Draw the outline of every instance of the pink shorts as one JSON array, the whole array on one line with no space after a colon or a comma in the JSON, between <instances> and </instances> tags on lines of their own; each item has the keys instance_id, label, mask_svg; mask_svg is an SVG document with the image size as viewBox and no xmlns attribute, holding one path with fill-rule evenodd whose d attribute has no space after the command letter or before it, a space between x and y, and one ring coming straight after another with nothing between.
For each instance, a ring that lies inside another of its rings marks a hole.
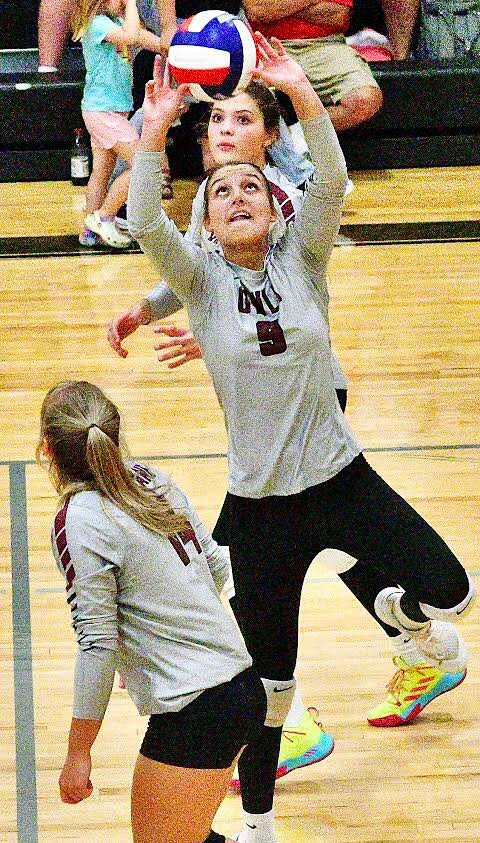
<instances>
[{"instance_id":1,"label":"pink shorts","mask_svg":"<svg viewBox=\"0 0 480 843\"><path fill-rule=\"evenodd\" d=\"M90 111L82 111L83 120L90 135L92 147L98 147L104 149L111 149L118 143L136 143L140 139L136 129L128 120L128 112L112 112Z\"/></svg>"}]
</instances>

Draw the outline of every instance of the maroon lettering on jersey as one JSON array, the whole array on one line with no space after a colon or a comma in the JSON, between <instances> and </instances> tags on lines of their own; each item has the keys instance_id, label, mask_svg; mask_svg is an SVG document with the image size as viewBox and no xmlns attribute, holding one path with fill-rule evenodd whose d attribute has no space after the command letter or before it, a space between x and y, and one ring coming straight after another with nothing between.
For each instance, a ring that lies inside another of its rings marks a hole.
<instances>
[{"instance_id":1,"label":"maroon lettering on jersey","mask_svg":"<svg viewBox=\"0 0 480 843\"><path fill-rule=\"evenodd\" d=\"M131 470L137 483L142 486L147 486L153 481L155 477L154 473L150 471L147 467L140 464L135 464L131 466Z\"/></svg>"},{"instance_id":2,"label":"maroon lettering on jersey","mask_svg":"<svg viewBox=\"0 0 480 843\"><path fill-rule=\"evenodd\" d=\"M54 521L54 534L56 547L62 566L64 570L67 582L67 593L75 577L75 570L73 566L67 544L66 527L66 520L69 501L63 507L57 514Z\"/></svg>"},{"instance_id":3,"label":"maroon lettering on jersey","mask_svg":"<svg viewBox=\"0 0 480 843\"><path fill-rule=\"evenodd\" d=\"M248 291L247 294L253 305L258 315L266 315L266 311L262 302L262 291Z\"/></svg>"},{"instance_id":4,"label":"maroon lettering on jersey","mask_svg":"<svg viewBox=\"0 0 480 843\"><path fill-rule=\"evenodd\" d=\"M256 326L259 343L260 352L262 356L271 356L283 353L288 349L283 331L277 320L272 321L258 321Z\"/></svg>"},{"instance_id":5,"label":"maroon lettering on jersey","mask_svg":"<svg viewBox=\"0 0 480 843\"><path fill-rule=\"evenodd\" d=\"M271 313L278 313L279 309L279 304L281 300L281 296L277 296L277 303L274 305L268 298L266 290L262 291L263 297L266 303L269 308ZM273 292L277 295L275 291L272 286Z\"/></svg>"},{"instance_id":6,"label":"maroon lettering on jersey","mask_svg":"<svg viewBox=\"0 0 480 843\"><path fill-rule=\"evenodd\" d=\"M251 305L247 295L247 291L242 287L239 288L238 303L238 310L240 313L249 314L251 311Z\"/></svg>"},{"instance_id":7,"label":"maroon lettering on jersey","mask_svg":"<svg viewBox=\"0 0 480 843\"><path fill-rule=\"evenodd\" d=\"M186 552L185 547L189 542L193 543L198 553L202 552L201 546L191 525L189 525L184 531L168 537L170 543L185 566L186 566L192 561Z\"/></svg>"},{"instance_id":8,"label":"maroon lettering on jersey","mask_svg":"<svg viewBox=\"0 0 480 843\"><path fill-rule=\"evenodd\" d=\"M251 291L242 286L239 288L238 303L238 309L240 313L249 314L252 306L258 315L265 316L269 313L274 314L278 313L279 309L279 304L282 300L281 296L277 293L272 284L270 284L271 296L272 292L277 300L273 303L267 294L265 289L257 291Z\"/></svg>"},{"instance_id":9,"label":"maroon lettering on jersey","mask_svg":"<svg viewBox=\"0 0 480 843\"><path fill-rule=\"evenodd\" d=\"M268 182L273 196L277 201L280 207L284 220L287 225L295 219L295 212L293 204L289 196L280 186L273 182Z\"/></svg>"}]
</instances>

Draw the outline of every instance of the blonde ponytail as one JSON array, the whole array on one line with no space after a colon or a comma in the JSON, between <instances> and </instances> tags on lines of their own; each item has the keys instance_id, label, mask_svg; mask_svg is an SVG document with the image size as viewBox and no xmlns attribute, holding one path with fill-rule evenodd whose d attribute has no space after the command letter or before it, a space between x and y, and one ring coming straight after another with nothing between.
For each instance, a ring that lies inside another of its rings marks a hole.
<instances>
[{"instance_id":1,"label":"blonde ponytail","mask_svg":"<svg viewBox=\"0 0 480 843\"><path fill-rule=\"evenodd\" d=\"M68 498L81 491L96 490L120 509L147 528L164 536L172 535L185 529L189 523L185 516L173 510L166 498L139 484L125 465L125 452L120 443L120 416L117 408L96 385L81 381L65 381L48 392L42 405L40 442L37 448L37 460L43 451L50 460L50 473L52 481L60 496L60 506Z\"/></svg>"}]
</instances>

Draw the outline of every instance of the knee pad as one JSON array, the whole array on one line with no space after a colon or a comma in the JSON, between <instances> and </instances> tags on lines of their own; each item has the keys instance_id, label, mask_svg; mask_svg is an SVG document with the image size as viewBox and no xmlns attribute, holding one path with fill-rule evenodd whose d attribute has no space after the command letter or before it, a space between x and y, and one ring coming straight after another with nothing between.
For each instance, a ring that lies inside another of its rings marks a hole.
<instances>
[{"instance_id":1,"label":"knee pad","mask_svg":"<svg viewBox=\"0 0 480 843\"><path fill-rule=\"evenodd\" d=\"M419 603L421 611L429 618L439 620L453 621L457 618L463 618L471 609L475 600L476 594L476 587L470 575L466 574L468 581L468 591L466 597L457 605L450 608L437 608L424 603Z\"/></svg>"},{"instance_id":2,"label":"knee pad","mask_svg":"<svg viewBox=\"0 0 480 843\"><path fill-rule=\"evenodd\" d=\"M290 680L276 680L266 679L262 677L261 680L264 686L267 698L267 712L265 721L265 725L271 727L279 727L283 725L291 706L295 691L296 685L296 681L294 677Z\"/></svg>"}]
</instances>

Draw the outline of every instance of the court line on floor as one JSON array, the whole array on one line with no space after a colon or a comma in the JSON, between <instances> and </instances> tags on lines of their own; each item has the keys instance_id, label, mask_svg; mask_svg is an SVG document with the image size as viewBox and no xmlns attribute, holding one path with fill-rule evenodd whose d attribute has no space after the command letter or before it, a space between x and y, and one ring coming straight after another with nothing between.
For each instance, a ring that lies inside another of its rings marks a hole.
<instances>
[{"instance_id":1,"label":"court line on floor","mask_svg":"<svg viewBox=\"0 0 480 843\"><path fill-rule=\"evenodd\" d=\"M10 489L12 590L12 622L15 724L16 770L17 840L21 843L35 843L38 839L38 819L36 779L32 654L27 512L26 476L25 463L15 462L10 465L9 477Z\"/></svg>"},{"instance_id":2,"label":"court line on floor","mask_svg":"<svg viewBox=\"0 0 480 843\"><path fill-rule=\"evenodd\" d=\"M475 220L439 221L342 224L335 243L335 247L356 246L409 245L431 243L470 242L480 241L480 223ZM87 247L79 245L77 234L49 235L33 237L0 237L0 258L24 258L75 257L88 255L137 254L141 251L137 243L133 242L128 249L116 250L102 244L97 246Z\"/></svg>"},{"instance_id":3,"label":"court line on floor","mask_svg":"<svg viewBox=\"0 0 480 843\"><path fill-rule=\"evenodd\" d=\"M31 627L27 508L26 466L35 464L34 460L21 461L0 461L0 465L9 465L12 578L12 625L13 647L17 800L17 838L20 843L38 843L38 817L35 756L35 724L33 692L32 645ZM438 452L480 449L480 444L467 444L382 447L365 449L365 453L400 452ZM224 453L134 457L138 460L153 461L226 458ZM307 578L307 584L335 581L336 577ZM52 589L36 589L34 593L61 592L63 587Z\"/></svg>"},{"instance_id":4,"label":"court line on floor","mask_svg":"<svg viewBox=\"0 0 480 843\"><path fill-rule=\"evenodd\" d=\"M434 445L406 445L373 447L363 448L363 453L375 453L430 452L428 451L438 452L466 450L480 450L480 443L458 443L456 444ZM176 461L194 459L225 459L227 456L226 451L222 453L202 453L161 455L135 456L134 460L169 461ZM9 466L18 462L26 466L36 464L36 460L32 459L28 460L17 461L7 460L0 460L0 466Z\"/></svg>"}]
</instances>

